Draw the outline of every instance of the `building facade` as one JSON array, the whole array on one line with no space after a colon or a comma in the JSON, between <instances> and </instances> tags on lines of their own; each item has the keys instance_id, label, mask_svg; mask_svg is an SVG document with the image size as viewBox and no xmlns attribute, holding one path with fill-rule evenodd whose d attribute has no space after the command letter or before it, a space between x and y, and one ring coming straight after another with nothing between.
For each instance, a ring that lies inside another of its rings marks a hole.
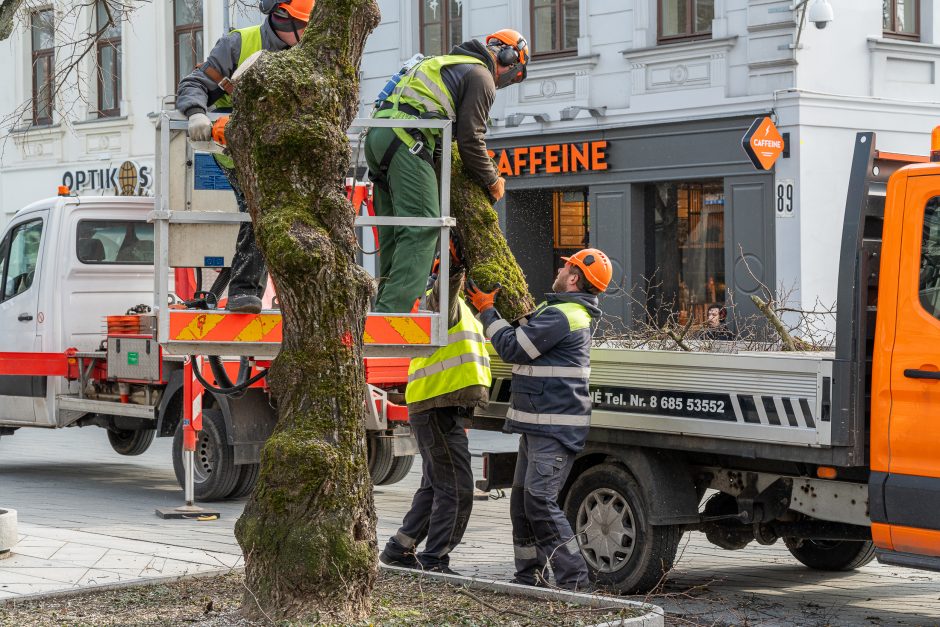
<instances>
[{"instance_id":1,"label":"building facade","mask_svg":"<svg viewBox=\"0 0 940 627\"><path fill-rule=\"evenodd\" d=\"M603 300L608 314L625 319L667 311L701 321L709 304L733 302L744 310L761 284L783 288L796 307L835 302L839 243L855 132L876 131L879 147L894 152L926 155L940 100L940 20L934 0L830 0L835 19L819 30L802 14L821 0L793 9L789 0L379 0L383 20L369 39L361 70L363 117L390 75L416 53L441 54L458 42L509 27L527 34L534 53L526 82L499 92L492 111L487 143L507 181L507 197L497 208L508 238L536 293L547 290L560 256L588 244L603 248L615 260L615 287ZM256 22L258 15L226 0L179 0L141 4L112 27L102 20L103 0L94 8L35 4L12 38L0 45L7 62L0 67L9 89L0 94L0 114L15 112L0 160L0 225L18 208L67 184L79 193L112 193L122 163L132 161L143 194L152 183L154 117L173 95L178 75L197 63L226 29ZM755 169L741 148L741 140L755 119L770 115L787 142L784 154L769 171ZM99 31L103 35L56 91L47 86L64 58L55 42L61 33Z\"/></svg>"}]
</instances>

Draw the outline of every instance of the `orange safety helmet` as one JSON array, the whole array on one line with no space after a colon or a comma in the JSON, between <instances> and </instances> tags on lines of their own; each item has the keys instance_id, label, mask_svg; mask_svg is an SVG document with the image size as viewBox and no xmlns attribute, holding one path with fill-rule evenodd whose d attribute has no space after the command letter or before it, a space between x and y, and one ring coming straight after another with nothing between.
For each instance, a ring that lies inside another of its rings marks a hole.
<instances>
[{"instance_id":1,"label":"orange safety helmet","mask_svg":"<svg viewBox=\"0 0 940 627\"><path fill-rule=\"evenodd\" d=\"M583 273L588 282L601 292L606 290L612 278L613 272L612 264L606 254L595 248L587 248L579 251L569 257L561 257L562 260L579 268Z\"/></svg>"},{"instance_id":2,"label":"orange safety helmet","mask_svg":"<svg viewBox=\"0 0 940 627\"><path fill-rule=\"evenodd\" d=\"M500 65L518 70L506 74L507 80L506 84L497 84L498 88L522 82L527 77L527 65L529 58L529 51L527 42L521 33L512 29L502 29L486 37L485 42L488 47L497 47L496 60Z\"/></svg>"},{"instance_id":3,"label":"orange safety helmet","mask_svg":"<svg viewBox=\"0 0 940 627\"><path fill-rule=\"evenodd\" d=\"M309 22L310 14L315 6L315 0L289 0L277 2L276 0L261 0L260 5L260 9L262 13L267 15L278 9L282 9L293 18L305 22Z\"/></svg>"}]
</instances>

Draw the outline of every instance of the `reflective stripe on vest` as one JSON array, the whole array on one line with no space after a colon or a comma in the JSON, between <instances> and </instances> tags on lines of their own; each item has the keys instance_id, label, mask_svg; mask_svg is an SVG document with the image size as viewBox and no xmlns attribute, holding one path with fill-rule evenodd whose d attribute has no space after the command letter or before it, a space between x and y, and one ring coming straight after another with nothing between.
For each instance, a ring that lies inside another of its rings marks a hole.
<instances>
[{"instance_id":1,"label":"reflective stripe on vest","mask_svg":"<svg viewBox=\"0 0 940 627\"><path fill-rule=\"evenodd\" d=\"M406 403L414 403L430 399L468 387L476 385L491 386L490 364L484 341L482 324L474 317L473 311L459 298L460 321L448 330L448 344L440 348L429 357L412 359L409 366L408 383L405 393Z\"/></svg>"},{"instance_id":2,"label":"reflective stripe on vest","mask_svg":"<svg viewBox=\"0 0 940 627\"><path fill-rule=\"evenodd\" d=\"M560 426L589 427L591 423L591 415L545 414L539 414L524 412L511 408L507 412L507 418L516 422L540 425Z\"/></svg>"},{"instance_id":3,"label":"reflective stripe on vest","mask_svg":"<svg viewBox=\"0 0 940 627\"><path fill-rule=\"evenodd\" d=\"M474 64L488 67L482 60L466 55L443 55L425 59L404 76L386 102L393 107L376 113L375 118L415 119L414 116L406 114L399 110L399 104L404 104L424 113L422 117L446 119L456 122L456 105L441 76L441 70L446 66L460 64ZM395 127L394 131L401 141L410 149L415 143L415 139L403 129ZM422 129L430 149L434 149L436 137L440 134L440 129Z\"/></svg>"},{"instance_id":4,"label":"reflective stripe on vest","mask_svg":"<svg viewBox=\"0 0 940 627\"><path fill-rule=\"evenodd\" d=\"M544 366L523 365L516 365L512 367L512 374L532 377L555 378L570 378L587 379L590 377L591 367L585 367Z\"/></svg>"},{"instance_id":5,"label":"reflective stripe on vest","mask_svg":"<svg viewBox=\"0 0 940 627\"><path fill-rule=\"evenodd\" d=\"M586 307L578 303L568 302L562 302L549 304L545 301L537 307L532 317L533 319L542 313L549 307L554 307L563 313L568 321L570 330L573 331L591 327L591 317Z\"/></svg>"},{"instance_id":6,"label":"reflective stripe on vest","mask_svg":"<svg viewBox=\"0 0 940 627\"><path fill-rule=\"evenodd\" d=\"M249 56L262 49L262 45L261 24L241 29L237 29L233 32L239 32L241 39L241 45L239 57L236 68L242 64ZM214 154L215 159L218 164L228 169L234 169L234 162L230 156L223 154ZM230 95L226 94L214 103L215 109L230 109L234 106Z\"/></svg>"}]
</instances>

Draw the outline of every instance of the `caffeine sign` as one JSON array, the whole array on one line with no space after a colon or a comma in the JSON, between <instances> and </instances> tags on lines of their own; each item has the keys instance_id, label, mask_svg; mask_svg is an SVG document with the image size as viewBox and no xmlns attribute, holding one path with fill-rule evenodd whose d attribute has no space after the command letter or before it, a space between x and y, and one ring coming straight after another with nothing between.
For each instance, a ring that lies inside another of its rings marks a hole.
<instances>
[{"instance_id":1,"label":"caffeine sign","mask_svg":"<svg viewBox=\"0 0 940 627\"><path fill-rule=\"evenodd\" d=\"M499 174L506 177L542 174L560 174L608 170L607 155L608 141L593 141L578 143L554 144L509 148L498 151L488 151L491 158L495 159Z\"/></svg>"},{"instance_id":2,"label":"caffeine sign","mask_svg":"<svg viewBox=\"0 0 940 627\"><path fill-rule=\"evenodd\" d=\"M756 168L763 170L770 170L784 149L784 141L770 117L764 117L755 120L742 140L742 145L749 158Z\"/></svg>"}]
</instances>

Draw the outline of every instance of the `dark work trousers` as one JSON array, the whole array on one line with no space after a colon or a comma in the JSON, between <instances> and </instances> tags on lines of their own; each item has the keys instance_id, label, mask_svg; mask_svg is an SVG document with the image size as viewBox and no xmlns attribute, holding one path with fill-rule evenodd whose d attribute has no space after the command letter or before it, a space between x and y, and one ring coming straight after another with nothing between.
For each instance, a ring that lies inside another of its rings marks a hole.
<instances>
[{"instance_id":1,"label":"dark work trousers","mask_svg":"<svg viewBox=\"0 0 940 627\"><path fill-rule=\"evenodd\" d=\"M583 589L588 583L588 571L576 539L567 519L557 503L558 494L573 465L574 455L556 439L524 433L519 439L519 450L510 501L510 514L512 522L516 578L520 583L535 585L541 580L547 581L546 563L550 563L557 587L569 589Z\"/></svg>"},{"instance_id":2,"label":"dark work trousers","mask_svg":"<svg viewBox=\"0 0 940 627\"><path fill-rule=\"evenodd\" d=\"M399 530L387 543L385 550L391 557L396 558L415 553L417 545L426 540L424 550L416 554L421 566L428 569L449 564L449 554L461 541L470 517L473 501L473 479L467 434L464 429L464 419L472 416L472 410L458 407L444 407L412 415L408 418L422 458L422 476L421 483Z\"/></svg>"},{"instance_id":3,"label":"dark work trousers","mask_svg":"<svg viewBox=\"0 0 940 627\"><path fill-rule=\"evenodd\" d=\"M236 250L232 260L231 278L228 288L229 297L240 295L249 295L261 298L264 293L266 285L266 269L263 257L255 239L252 222L241 222L236 245ZM248 209L246 200L237 181L234 170L221 166L233 189L240 212L247 213Z\"/></svg>"},{"instance_id":4,"label":"dark work trousers","mask_svg":"<svg viewBox=\"0 0 940 627\"><path fill-rule=\"evenodd\" d=\"M379 247L378 273L379 285L373 308L373 312L410 312L416 300L423 296L439 239L439 230L435 228L408 226L378 226ZM440 216L440 203L437 176L433 167L420 157L413 154L402 144L398 148L388 166L386 187L375 185L374 205L378 217L402 217L435 218ZM371 173L378 173L383 157L396 136L391 128L373 128L368 133L365 144L365 155Z\"/></svg>"}]
</instances>

